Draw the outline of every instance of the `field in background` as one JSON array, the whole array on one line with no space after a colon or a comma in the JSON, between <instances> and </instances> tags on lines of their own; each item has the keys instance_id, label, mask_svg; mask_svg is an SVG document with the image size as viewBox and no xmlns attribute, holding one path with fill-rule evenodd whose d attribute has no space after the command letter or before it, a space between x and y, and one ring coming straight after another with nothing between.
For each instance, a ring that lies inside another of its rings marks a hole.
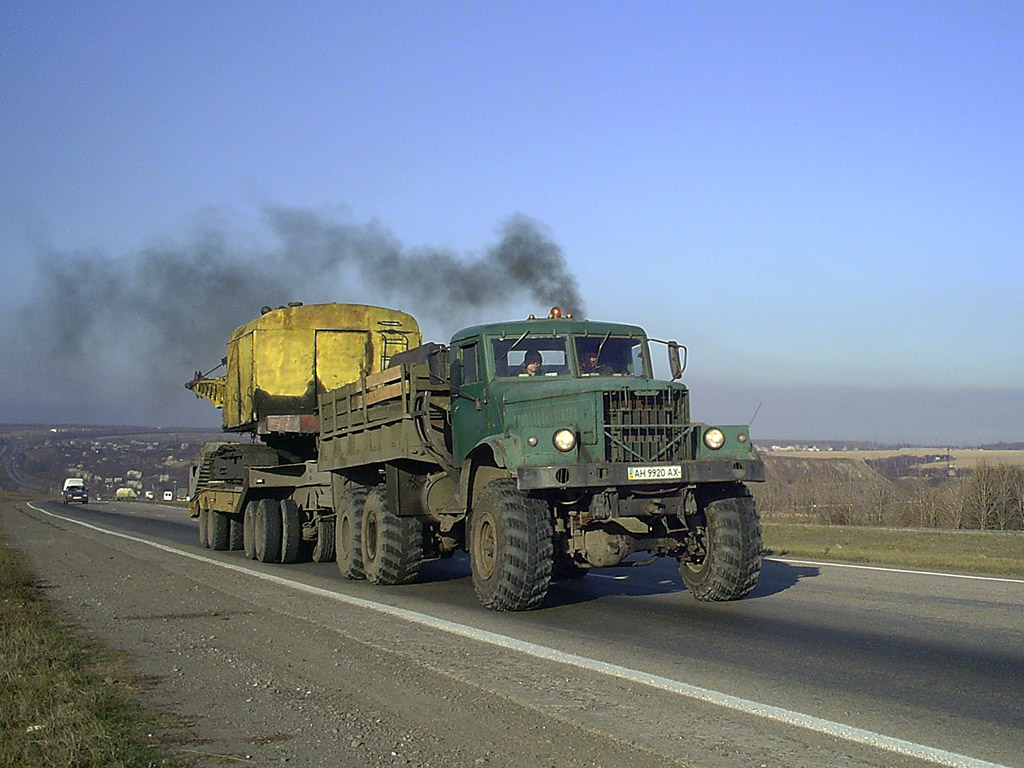
<instances>
[{"instance_id":1,"label":"field in background","mask_svg":"<svg viewBox=\"0 0 1024 768\"><path fill-rule=\"evenodd\" d=\"M771 450L761 449L761 453L766 456L785 457L816 460L839 459L849 459L869 461L897 457L926 457L947 454L952 455L952 464L959 468L971 469L983 462L990 465L1005 464L1016 466L1024 466L1024 450L948 449L943 448L903 448L888 450ZM945 460L937 464L947 464Z\"/></svg>"}]
</instances>

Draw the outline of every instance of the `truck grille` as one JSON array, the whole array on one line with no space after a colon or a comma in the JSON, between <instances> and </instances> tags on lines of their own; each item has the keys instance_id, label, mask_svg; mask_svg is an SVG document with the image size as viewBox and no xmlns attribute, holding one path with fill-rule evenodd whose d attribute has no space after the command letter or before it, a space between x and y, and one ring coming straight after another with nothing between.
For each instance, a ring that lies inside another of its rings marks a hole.
<instances>
[{"instance_id":1,"label":"truck grille","mask_svg":"<svg viewBox=\"0 0 1024 768\"><path fill-rule=\"evenodd\" d=\"M686 392L677 388L647 393L624 390L604 392L604 424L606 460L610 462L652 462L675 461L689 458L687 435L690 429L686 415Z\"/></svg>"}]
</instances>

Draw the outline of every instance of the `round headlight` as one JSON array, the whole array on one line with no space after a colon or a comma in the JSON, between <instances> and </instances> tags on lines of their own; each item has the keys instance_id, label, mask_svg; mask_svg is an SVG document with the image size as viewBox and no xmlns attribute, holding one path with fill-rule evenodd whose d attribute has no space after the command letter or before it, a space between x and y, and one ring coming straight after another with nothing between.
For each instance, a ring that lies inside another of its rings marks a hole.
<instances>
[{"instance_id":1,"label":"round headlight","mask_svg":"<svg viewBox=\"0 0 1024 768\"><path fill-rule=\"evenodd\" d=\"M711 428L705 431L703 438L705 445L712 450L718 450L725 444L725 435L719 428Z\"/></svg>"},{"instance_id":2,"label":"round headlight","mask_svg":"<svg viewBox=\"0 0 1024 768\"><path fill-rule=\"evenodd\" d=\"M553 444L559 451L566 452L570 451L576 446L576 438L575 433L567 429L561 429L556 432L553 437Z\"/></svg>"}]
</instances>

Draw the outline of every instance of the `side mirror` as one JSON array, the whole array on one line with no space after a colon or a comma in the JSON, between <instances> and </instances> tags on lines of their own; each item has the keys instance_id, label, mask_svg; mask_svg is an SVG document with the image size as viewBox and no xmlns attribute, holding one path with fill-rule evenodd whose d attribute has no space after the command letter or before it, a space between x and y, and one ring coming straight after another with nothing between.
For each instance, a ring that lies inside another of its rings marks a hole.
<instances>
[{"instance_id":1,"label":"side mirror","mask_svg":"<svg viewBox=\"0 0 1024 768\"><path fill-rule=\"evenodd\" d=\"M670 370L673 381L677 380L682 377L685 370L687 358L687 348L675 341L671 341L667 343ZM679 354L682 349L682 356Z\"/></svg>"}]
</instances>

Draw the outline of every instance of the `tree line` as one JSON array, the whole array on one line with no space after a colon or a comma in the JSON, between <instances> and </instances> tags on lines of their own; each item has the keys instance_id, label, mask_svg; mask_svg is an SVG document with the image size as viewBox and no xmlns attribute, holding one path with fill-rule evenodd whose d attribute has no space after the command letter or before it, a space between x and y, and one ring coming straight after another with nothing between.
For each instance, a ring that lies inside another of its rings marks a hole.
<instances>
[{"instance_id":1,"label":"tree line","mask_svg":"<svg viewBox=\"0 0 1024 768\"><path fill-rule=\"evenodd\" d=\"M764 520L816 522L822 524L991 530L1024 530L1024 466L980 463L962 476L934 479L912 478L887 479L858 461L828 460L801 462L799 468L788 459L766 459L768 482L751 486Z\"/></svg>"}]
</instances>

